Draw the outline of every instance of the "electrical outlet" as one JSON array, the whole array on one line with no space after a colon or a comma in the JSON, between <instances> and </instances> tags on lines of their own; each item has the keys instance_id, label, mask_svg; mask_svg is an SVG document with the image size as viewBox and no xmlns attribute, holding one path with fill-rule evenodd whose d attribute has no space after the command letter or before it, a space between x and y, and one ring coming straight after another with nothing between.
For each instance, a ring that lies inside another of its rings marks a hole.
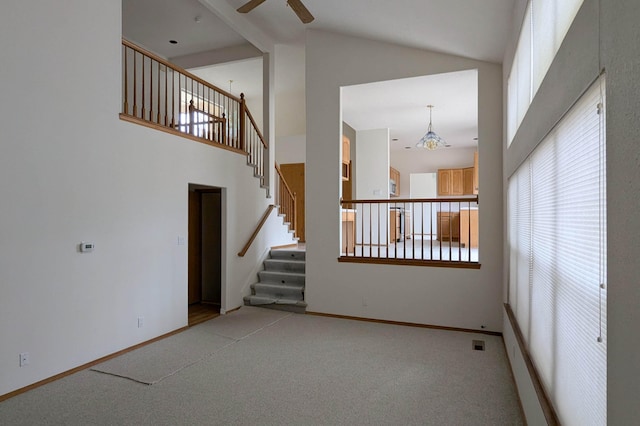
<instances>
[{"instance_id":1,"label":"electrical outlet","mask_svg":"<svg viewBox=\"0 0 640 426\"><path fill-rule=\"evenodd\" d=\"M144 324L144 317L138 317L138 328L142 328Z\"/></svg>"},{"instance_id":2,"label":"electrical outlet","mask_svg":"<svg viewBox=\"0 0 640 426\"><path fill-rule=\"evenodd\" d=\"M20 367L25 367L23 366L29 365L29 353L27 352L23 353L20 353L19 356L19 363Z\"/></svg>"}]
</instances>

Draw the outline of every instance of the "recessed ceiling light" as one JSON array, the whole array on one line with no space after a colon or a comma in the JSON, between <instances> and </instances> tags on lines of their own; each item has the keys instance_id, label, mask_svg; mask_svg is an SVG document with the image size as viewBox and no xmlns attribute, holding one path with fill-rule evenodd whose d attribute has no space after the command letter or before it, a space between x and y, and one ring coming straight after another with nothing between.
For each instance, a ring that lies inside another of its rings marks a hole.
<instances>
[{"instance_id":1,"label":"recessed ceiling light","mask_svg":"<svg viewBox=\"0 0 640 426\"><path fill-rule=\"evenodd\" d=\"M392 138L392 141L397 141L400 139L396 138Z\"/></svg>"},{"instance_id":2,"label":"recessed ceiling light","mask_svg":"<svg viewBox=\"0 0 640 426\"><path fill-rule=\"evenodd\" d=\"M409 146L406 146L403 148L407 149L411 149L413 147Z\"/></svg>"},{"instance_id":3,"label":"recessed ceiling light","mask_svg":"<svg viewBox=\"0 0 640 426\"><path fill-rule=\"evenodd\" d=\"M169 40L169 43L172 44L177 44L179 43L175 40Z\"/></svg>"},{"instance_id":4,"label":"recessed ceiling light","mask_svg":"<svg viewBox=\"0 0 640 426\"><path fill-rule=\"evenodd\" d=\"M476 141L479 139L476 137L475 137L472 139Z\"/></svg>"}]
</instances>

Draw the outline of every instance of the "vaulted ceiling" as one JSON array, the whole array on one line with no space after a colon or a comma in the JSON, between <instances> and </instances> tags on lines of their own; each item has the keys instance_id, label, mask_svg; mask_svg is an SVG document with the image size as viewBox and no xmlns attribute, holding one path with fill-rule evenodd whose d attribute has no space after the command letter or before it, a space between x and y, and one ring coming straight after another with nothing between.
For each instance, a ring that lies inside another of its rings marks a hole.
<instances>
[{"instance_id":1,"label":"vaulted ceiling","mask_svg":"<svg viewBox=\"0 0 640 426\"><path fill-rule=\"evenodd\" d=\"M514 0L302 0L316 20L304 25L287 4L287 0L267 0L247 14L240 14L235 11L248 0L122 0L124 36L161 55L170 58L246 44L248 40L259 48L276 44L304 45L305 30L309 28L329 31L497 63L501 63L509 32ZM424 131L428 122L426 104L434 104L434 128L445 138L449 124L455 136L450 141L455 147L474 146L473 137L478 129L470 127L469 119L461 121L462 111L478 112L474 99L455 89L469 84L469 74L461 73L458 77L467 79L458 84L449 77L424 78L413 81L412 93L425 93L424 99L411 98L409 103L405 102L406 82L399 81L397 90L389 90L389 83L385 87L386 94L398 92L398 99L386 99L385 123L373 111L365 112L368 103L357 100L377 96L373 93L366 95L366 87L354 88L351 93L359 96L345 96L344 117L356 127L392 127L392 137L398 137L397 129L402 129L401 141L396 145L396 149L415 144L416 135ZM407 110L413 107L414 129L407 121ZM451 92L446 93L432 85L441 85L445 80ZM370 91L380 90L380 86L370 86Z\"/></svg>"}]
</instances>

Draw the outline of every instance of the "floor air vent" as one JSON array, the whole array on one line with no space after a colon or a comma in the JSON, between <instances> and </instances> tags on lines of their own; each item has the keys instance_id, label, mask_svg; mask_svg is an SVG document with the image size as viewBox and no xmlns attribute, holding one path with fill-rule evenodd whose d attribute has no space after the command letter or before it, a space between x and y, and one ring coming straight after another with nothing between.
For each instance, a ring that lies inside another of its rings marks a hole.
<instances>
[{"instance_id":1,"label":"floor air vent","mask_svg":"<svg viewBox=\"0 0 640 426\"><path fill-rule=\"evenodd\" d=\"M472 346L473 350L484 351L485 349L485 342L482 340L473 340L472 342Z\"/></svg>"}]
</instances>

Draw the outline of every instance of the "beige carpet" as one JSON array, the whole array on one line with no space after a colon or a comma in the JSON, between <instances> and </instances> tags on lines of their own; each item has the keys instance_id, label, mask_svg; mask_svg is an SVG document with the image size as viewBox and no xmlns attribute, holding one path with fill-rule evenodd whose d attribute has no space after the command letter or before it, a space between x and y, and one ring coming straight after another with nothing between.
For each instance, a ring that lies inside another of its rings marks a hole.
<instances>
[{"instance_id":1,"label":"beige carpet","mask_svg":"<svg viewBox=\"0 0 640 426\"><path fill-rule=\"evenodd\" d=\"M90 370L129 379L143 384L152 385L168 377L193 364L201 361L211 356L220 350L266 327L291 314L284 312L247 307L225 316L218 317L215 322L211 321L199 324L181 333L140 348L95 366Z\"/></svg>"},{"instance_id":2,"label":"beige carpet","mask_svg":"<svg viewBox=\"0 0 640 426\"><path fill-rule=\"evenodd\" d=\"M226 425L523 425L523 420L501 337L480 334L428 329L286 313L261 308L243 307L238 311L213 319L193 328L121 357L111 365L112 370L130 370L127 374L154 385L150 386L112 375L84 370L0 403L0 425ZM472 351L473 339L486 341L486 351ZM189 356L191 364L181 361Z\"/></svg>"}]
</instances>

